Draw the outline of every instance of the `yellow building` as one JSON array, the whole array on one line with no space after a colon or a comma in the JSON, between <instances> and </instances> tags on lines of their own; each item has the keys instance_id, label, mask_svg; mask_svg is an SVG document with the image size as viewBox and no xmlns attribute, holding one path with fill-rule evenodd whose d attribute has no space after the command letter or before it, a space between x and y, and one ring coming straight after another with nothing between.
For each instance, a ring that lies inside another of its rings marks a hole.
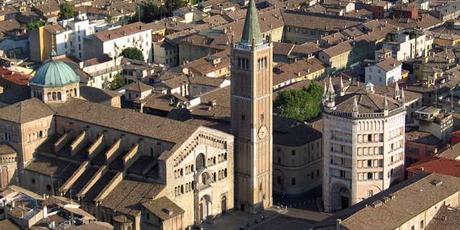
<instances>
[{"instance_id":1,"label":"yellow building","mask_svg":"<svg viewBox=\"0 0 460 230\"><path fill-rule=\"evenodd\" d=\"M455 33L438 33L434 32L433 34L434 38L434 42L433 43L438 46L444 47L448 47L455 46L460 44L460 35Z\"/></svg>"},{"instance_id":2,"label":"yellow building","mask_svg":"<svg viewBox=\"0 0 460 230\"><path fill-rule=\"evenodd\" d=\"M331 69L335 69L337 70L345 68L349 65L351 53L353 47L350 42L344 42L337 45L331 47L324 50L320 51L319 55L319 59L328 65Z\"/></svg>"},{"instance_id":3,"label":"yellow building","mask_svg":"<svg viewBox=\"0 0 460 230\"><path fill-rule=\"evenodd\" d=\"M35 30L31 32L29 36L30 50L30 57L32 61L39 62L44 62L48 57L52 50L57 48L56 41L58 39L60 39L58 34L64 31L64 29L61 25L57 24L55 25L50 25L42 26Z\"/></svg>"}]
</instances>

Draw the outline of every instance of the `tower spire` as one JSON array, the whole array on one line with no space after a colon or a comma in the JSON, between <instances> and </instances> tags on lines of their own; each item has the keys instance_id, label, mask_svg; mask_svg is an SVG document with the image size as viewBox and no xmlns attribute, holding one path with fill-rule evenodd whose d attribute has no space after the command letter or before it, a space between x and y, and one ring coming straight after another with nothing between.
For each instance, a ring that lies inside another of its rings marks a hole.
<instances>
[{"instance_id":1,"label":"tower spire","mask_svg":"<svg viewBox=\"0 0 460 230\"><path fill-rule=\"evenodd\" d=\"M260 27L258 19L257 11L254 0L249 0L249 2L246 15L245 20L242 37L241 39L241 43L247 45L258 45L263 43L263 40L262 35L260 31Z\"/></svg>"},{"instance_id":2,"label":"tower spire","mask_svg":"<svg viewBox=\"0 0 460 230\"><path fill-rule=\"evenodd\" d=\"M324 102L325 106L331 109L335 109L335 91L333 86L331 77L329 77L329 81L327 91L325 97L326 95Z\"/></svg>"},{"instance_id":3,"label":"tower spire","mask_svg":"<svg viewBox=\"0 0 460 230\"><path fill-rule=\"evenodd\" d=\"M342 76L341 74L340 79L340 96L344 96L345 94L345 89Z\"/></svg>"},{"instance_id":4,"label":"tower spire","mask_svg":"<svg viewBox=\"0 0 460 230\"><path fill-rule=\"evenodd\" d=\"M328 90L326 81L324 81L324 85L323 88L324 86L323 91L323 100L326 98Z\"/></svg>"},{"instance_id":5,"label":"tower spire","mask_svg":"<svg viewBox=\"0 0 460 230\"><path fill-rule=\"evenodd\" d=\"M333 78L329 77L329 81L328 85L329 83L328 87L328 91L330 94L335 93L335 91L334 87L332 83L332 79Z\"/></svg>"},{"instance_id":6,"label":"tower spire","mask_svg":"<svg viewBox=\"0 0 460 230\"><path fill-rule=\"evenodd\" d=\"M403 104L405 103L405 97L404 88L401 88L401 95L400 99Z\"/></svg>"},{"instance_id":7,"label":"tower spire","mask_svg":"<svg viewBox=\"0 0 460 230\"><path fill-rule=\"evenodd\" d=\"M388 103L387 96L385 93L384 98L384 110L388 110Z\"/></svg>"},{"instance_id":8,"label":"tower spire","mask_svg":"<svg viewBox=\"0 0 460 230\"><path fill-rule=\"evenodd\" d=\"M356 94L355 96L353 96L354 101L353 102L353 106L352 111L353 117L357 117L359 113L357 98Z\"/></svg>"}]
</instances>

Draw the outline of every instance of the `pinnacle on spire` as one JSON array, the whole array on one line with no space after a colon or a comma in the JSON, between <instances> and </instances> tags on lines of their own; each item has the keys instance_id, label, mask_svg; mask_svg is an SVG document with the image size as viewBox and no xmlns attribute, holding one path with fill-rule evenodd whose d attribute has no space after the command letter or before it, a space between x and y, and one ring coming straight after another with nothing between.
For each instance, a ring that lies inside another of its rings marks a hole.
<instances>
[{"instance_id":1,"label":"pinnacle on spire","mask_svg":"<svg viewBox=\"0 0 460 230\"><path fill-rule=\"evenodd\" d=\"M388 110L388 103L387 96L385 93L384 98L384 109L387 110Z\"/></svg>"},{"instance_id":2,"label":"pinnacle on spire","mask_svg":"<svg viewBox=\"0 0 460 230\"><path fill-rule=\"evenodd\" d=\"M326 81L324 81L323 96L325 98L327 94L327 85Z\"/></svg>"},{"instance_id":3,"label":"pinnacle on spire","mask_svg":"<svg viewBox=\"0 0 460 230\"><path fill-rule=\"evenodd\" d=\"M332 79L330 76L329 78L328 93L333 94L331 93L335 93L335 91L332 83Z\"/></svg>"},{"instance_id":4,"label":"pinnacle on spire","mask_svg":"<svg viewBox=\"0 0 460 230\"><path fill-rule=\"evenodd\" d=\"M404 104L405 100L405 97L404 88L401 88L401 97L400 98L401 102L403 102Z\"/></svg>"},{"instance_id":5,"label":"pinnacle on spire","mask_svg":"<svg viewBox=\"0 0 460 230\"><path fill-rule=\"evenodd\" d=\"M342 76L340 76L340 89L342 90L344 87L344 85Z\"/></svg>"},{"instance_id":6,"label":"pinnacle on spire","mask_svg":"<svg viewBox=\"0 0 460 230\"><path fill-rule=\"evenodd\" d=\"M246 15L245 20L242 37L240 42L246 45L258 45L263 43L263 40L262 35L260 31L260 24L259 24L257 11L254 0L249 0L249 2Z\"/></svg>"},{"instance_id":7,"label":"pinnacle on spire","mask_svg":"<svg viewBox=\"0 0 460 230\"><path fill-rule=\"evenodd\" d=\"M399 86L397 80L395 83L395 87L394 92L395 90L394 94L394 98L396 99L400 98L400 91Z\"/></svg>"},{"instance_id":8,"label":"pinnacle on spire","mask_svg":"<svg viewBox=\"0 0 460 230\"><path fill-rule=\"evenodd\" d=\"M353 113L358 113L359 112L358 108L358 104L357 99L355 94L354 98L353 109L352 108Z\"/></svg>"},{"instance_id":9,"label":"pinnacle on spire","mask_svg":"<svg viewBox=\"0 0 460 230\"><path fill-rule=\"evenodd\" d=\"M340 76L340 94L341 96L345 95L345 89L342 76Z\"/></svg>"}]
</instances>

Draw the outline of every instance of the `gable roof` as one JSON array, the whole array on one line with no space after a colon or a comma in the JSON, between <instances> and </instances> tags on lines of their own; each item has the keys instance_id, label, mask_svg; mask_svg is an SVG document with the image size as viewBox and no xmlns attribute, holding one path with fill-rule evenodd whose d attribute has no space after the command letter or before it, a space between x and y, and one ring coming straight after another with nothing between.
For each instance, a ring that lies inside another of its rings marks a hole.
<instances>
[{"instance_id":1,"label":"gable roof","mask_svg":"<svg viewBox=\"0 0 460 230\"><path fill-rule=\"evenodd\" d=\"M125 109L121 109L81 100L77 99L72 99L61 105L55 106L56 115L89 123L118 130L165 141L176 144L182 143L192 135L198 128L198 127L162 117L149 115Z\"/></svg>"},{"instance_id":2,"label":"gable roof","mask_svg":"<svg viewBox=\"0 0 460 230\"><path fill-rule=\"evenodd\" d=\"M400 66L402 64L399 61L391 57L389 57L382 61L377 63L376 66L387 72L392 70Z\"/></svg>"},{"instance_id":3,"label":"gable roof","mask_svg":"<svg viewBox=\"0 0 460 230\"><path fill-rule=\"evenodd\" d=\"M125 87L126 90L137 92L145 92L153 89L153 87L149 85L145 84L140 81L138 81L130 84Z\"/></svg>"}]
</instances>

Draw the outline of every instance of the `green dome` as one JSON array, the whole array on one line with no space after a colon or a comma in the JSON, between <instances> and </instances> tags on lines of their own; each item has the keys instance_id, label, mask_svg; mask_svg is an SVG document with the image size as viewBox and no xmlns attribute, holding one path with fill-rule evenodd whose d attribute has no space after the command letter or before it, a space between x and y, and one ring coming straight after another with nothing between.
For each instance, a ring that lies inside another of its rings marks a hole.
<instances>
[{"instance_id":1,"label":"green dome","mask_svg":"<svg viewBox=\"0 0 460 230\"><path fill-rule=\"evenodd\" d=\"M61 61L56 61L51 59L39 68L35 75L31 80L30 84L48 87L57 87L62 86L73 83L79 82L79 77L68 65Z\"/></svg>"}]
</instances>

